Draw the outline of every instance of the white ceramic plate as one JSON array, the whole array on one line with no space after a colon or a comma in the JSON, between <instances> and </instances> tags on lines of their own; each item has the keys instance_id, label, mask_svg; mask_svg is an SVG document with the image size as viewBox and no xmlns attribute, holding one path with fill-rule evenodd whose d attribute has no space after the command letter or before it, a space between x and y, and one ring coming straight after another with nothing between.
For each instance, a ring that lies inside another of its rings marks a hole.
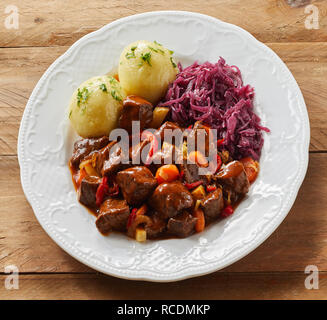
<instances>
[{"instance_id":1,"label":"white ceramic plate","mask_svg":"<svg viewBox=\"0 0 327 320\"><path fill-rule=\"evenodd\" d=\"M36 86L26 106L19 133L18 152L23 189L41 225L55 242L68 253L83 263L101 272L121 278L156 281L173 281L206 274L227 266L243 257L257 247L278 227L289 211L294 201L307 169L310 131L306 107L299 87L288 69L275 53L241 28L204 15L186 12L152 12L120 19L84 37L78 41L49 67ZM72 93L80 83L91 77L104 74L117 67L120 52L129 43L139 39L156 40L175 51L175 56L185 67L195 60L216 62L221 55L229 64L235 64L241 69L245 82L254 86L256 91L255 107L264 125L271 129L271 134L264 134L265 142L261 159L261 171L248 196L231 217L209 226L204 232L185 239L173 239L138 243L122 234L115 234L105 237L98 232L94 223L95 218L78 202L67 164L70 157L75 136L70 128L66 110Z\"/></svg>"}]
</instances>

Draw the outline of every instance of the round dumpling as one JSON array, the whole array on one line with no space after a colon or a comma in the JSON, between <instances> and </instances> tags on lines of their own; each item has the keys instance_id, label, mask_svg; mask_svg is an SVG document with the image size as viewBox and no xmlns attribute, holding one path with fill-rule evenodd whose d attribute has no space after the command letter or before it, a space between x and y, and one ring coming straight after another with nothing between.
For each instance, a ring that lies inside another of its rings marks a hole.
<instances>
[{"instance_id":1,"label":"round dumpling","mask_svg":"<svg viewBox=\"0 0 327 320\"><path fill-rule=\"evenodd\" d=\"M101 76L92 78L82 83L72 96L69 109L69 117L74 128L81 137L86 138L97 137L110 134L111 130L117 127L118 119L122 109L122 103L126 96L125 92L121 87L119 82L114 78L110 76Z\"/></svg>"},{"instance_id":2,"label":"round dumpling","mask_svg":"<svg viewBox=\"0 0 327 320\"><path fill-rule=\"evenodd\" d=\"M172 57L173 52L167 49L157 42L151 42L143 40L132 43L127 46L123 51L120 57L118 74L121 85L128 95L132 94L140 96L154 104L158 102L165 94L168 88L169 83L174 81L178 72L177 66Z\"/></svg>"}]
</instances>

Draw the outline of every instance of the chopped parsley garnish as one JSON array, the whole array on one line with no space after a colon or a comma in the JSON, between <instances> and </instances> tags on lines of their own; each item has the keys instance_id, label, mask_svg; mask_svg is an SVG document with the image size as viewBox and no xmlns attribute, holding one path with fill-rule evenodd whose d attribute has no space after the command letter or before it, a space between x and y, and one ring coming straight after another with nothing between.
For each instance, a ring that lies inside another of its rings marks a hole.
<instances>
[{"instance_id":1,"label":"chopped parsley garnish","mask_svg":"<svg viewBox=\"0 0 327 320\"><path fill-rule=\"evenodd\" d=\"M125 56L127 59L135 58L135 54L133 52L131 53L127 52Z\"/></svg>"},{"instance_id":2,"label":"chopped parsley garnish","mask_svg":"<svg viewBox=\"0 0 327 320\"><path fill-rule=\"evenodd\" d=\"M118 87L116 86L120 84L119 83L114 77L110 76L109 76L109 82L111 86L116 87Z\"/></svg>"},{"instance_id":3,"label":"chopped parsley garnish","mask_svg":"<svg viewBox=\"0 0 327 320\"><path fill-rule=\"evenodd\" d=\"M170 50L169 51L170 55L174 54L174 51Z\"/></svg>"},{"instance_id":4,"label":"chopped parsley garnish","mask_svg":"<svg viewBox=\"0 0 327 320\"><path fill-rule=\"evenodd\" d=\"M172 57L170 57L170 60L174 68L178 67L177 66L175 62L174 62Z\"/></svg>"},{"instance_id":5,"label":"chopped parsley garnish","mask_svg":"<svg viewBox=\"0 0 327 320\"><path fill-rule=\"evenodd\" d=\"M159 46L161 46L163 45L159 43L155 40L154 39L154 43Z\"/></svg>"},{"instance_id":6,"label":"chopped parsley garnish","mask_svg":"<svg viewBox=\"0 0 327 320\"><path fill-rule=\"evenodd\" d=\"M150 59L151 61L151 52L148 52L144 54L141 54L141 59L145 62L149 64L151 67Z\"/></svg>"},{"instance_id":7,"label":"chopped parsley garnish","mask_svg":"<svg viewBox=\"0 0 327 320\"><path fill-rule=\"evenodd\" d=\"M157 52L155 53L160 53L164 55L165 53L162 49L158 48L154 48L150 46L147 47L152 51Z\"/></svg>"},{"instance_id":8,"label":"chopped parsley garnish","mask_svg":"<svg viewBox=\"0 0 327 320\"><path fill-rule=\"evenodd\" d=\"M155 52L158 53L158 50L150 46L147 47L150 49L150 50Z\"/></svg>"},{"instance_id":9,"label":"chopped parsley garnish","mask_svg":"<svg viewBox=\"0 0 327 320\"><path fill-rule=\"evenodd\" d=\"M70 110L69 117L70 120L72 114L72 110Z\"/></svg>"},{"instance_id":10,"label":"chopped parsley garnish","mask_svg":"<svg viewBox=\"0 0 327 320\"><path fill-rule=\"evenodd\" d=\"M81 91L78 87L77 98L77 103L78 107L79 107L81 103L82 103L82 104L86 102L89 97L89 92L87 88L85 86Z\"/></svg>"},{"instance_id":11,"label":"chopped parsley garnish","mask_svg":"<svg viewBox=\"0 0 327 320\"><path fill-rule=\"evenodd\" d=\"M122 101L122 99L117 93L115 90L111 90L111 94L114 99L118 101Z\"/></svg>"},{"instance_id":12,"label":"chopped parsley garnish","mask_svg":"<svg viewBox=\"0 0 327 320\"><path fill-rule=\"evenodd\" d=\"M127 52L125 56L127 59L133 58L137 57L135 55L135 51L137 47L135 46L134 45L131 49L131 52Z\"/></svg>"},{"instance_id":13,"label":"chopped parsley garnish","mask_svg":"<svg viewBox=\"0 0 327 320\"><path fill-rule=\"evenodd\" d=\"M107 90L106 83L105 85L104 83L100 85L100 89L104 92L109 92Z\"/></svg>"}]
</instances>

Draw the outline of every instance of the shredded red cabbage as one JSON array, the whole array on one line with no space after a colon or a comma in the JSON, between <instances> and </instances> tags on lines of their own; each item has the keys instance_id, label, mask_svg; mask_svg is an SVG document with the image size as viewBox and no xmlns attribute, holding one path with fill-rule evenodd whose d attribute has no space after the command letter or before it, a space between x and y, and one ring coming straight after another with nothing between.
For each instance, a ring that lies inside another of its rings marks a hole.
<instances>
[{"instance_id":1,"label":"shredded red cabbage","mask_svg":"<svg viewBox=\"0 0 327 320\"><path fill-rule=\"evenodd\" d=\"M225 138L221 148L228 150L234 159L238 159L249 156L256 160L259 160L263 143L262 130L270 133L270 130L260 125L260 118L254 113L253 109L254 89L249 85L244 86L241 73L238 67L227 65L224 59L220 58L216 64L206 62L200 65L196 62L192 65L183 69L180 63L178 66L180 71L175 80L169 87L164 100L158 105L163 106L167 106L171 109L169 116L171 120L176 122L183 126L188 126L199 120L218 131L218 139Z\"/></svg>"}]
</instances>

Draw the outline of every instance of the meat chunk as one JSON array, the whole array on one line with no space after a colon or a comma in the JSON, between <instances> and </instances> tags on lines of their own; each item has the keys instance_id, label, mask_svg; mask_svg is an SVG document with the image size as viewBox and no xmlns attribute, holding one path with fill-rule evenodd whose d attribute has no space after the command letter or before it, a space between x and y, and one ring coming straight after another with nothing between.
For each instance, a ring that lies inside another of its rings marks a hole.
<instances>
[{"instance_id":1,"label":"meat chunk","mask_svg":"<svg viewBox=\"0 0 327 320\"><path fill-rule=\"evenodd\" d=\"M104 161L101 173L104 176L111 176L114 174L118 171L126 168L130 166L129 162L125 163L124 159L125 159L129 160L128 155L125 155L122 148L121 148L119 144L116 144L111 147L109 151L109 155L108 159Z\"/></svg>"},{"instance_id":2,"label":"meat chunk","mask_svg":"<svg viewBox=\"0 0 327 320\"><path fill-rule=\"evenodd\" d=\"M115 141L113 141L111 142L103 148L95 152L91 155L92 161L99 175L103 175L103 168L105 161L109 159L109 153L111 148L118 142Z\"/></svg>"},{"instance_id":3,"label":"meat chunk","mask_svg":"<svg viewBox=\"0 0 327 320\"><path fill-rule=\"evenodd\" d=\"M160 214L162 218L170 218L176 216L180 212L193 206L193 199L190 193L181 182L177 181L167 183L162 183L156 188L149 201L149 205Z\"/></svg>"},{"instance_id":4,"label":"meat chunk","mask_svg":"<svg viewBox=\"0 0 327 320\"><path fill-rule=\"evenodd\" d=\"M224 206L224 203L222 191L219 187L218 189L217 189L213 192L208 194L202 201L202 206L206 221L212 221L218 218Z\"/></svg>"},{"instance_id":5,"label":"meat chunk","mask_svg":"<svg viewBox=\"0 0 327 320\"><path fill-rule=\"evenodd\" d=\"M123 107L121 115L119 119L119 127L124 129L128 131L128 133L132 133L132 121L140 121L140 130L147 128L150 124L153 118L153 107L151 103L140 97L132 95L126 98L123 102Z\"/></svg>"},{"instance_id":6,"label":"meat chunk","mask_svg":"<svg viewBox=\"0 0 327 320\"><path fill-rule=\"evenodd\" d=\"M132 162L132 164L141 164L142 162L142 158L145 159L149 152L150 148L150 141L149 139L145 139L136 145L131 146L130 149L129 155Z\"/></svg>"},{"instance_id":7,"label":"meat chunk","mask_svg":"<svg viewBox=\"0 0 327 320\"><path fill-rule=\"evenodd\" d=\"M99 214L96 220L96 225L98 229L101 233L105 234L112 230L122 231L126 230L127 223L130 212L129 207L126 201L122 199L111 199L111 198L104 201L101 206Z\"/></svg>"},{"instance_id":8,"label":"meat chunk","mask_svg":"<svg viewBox=\"0 0 327 320\"><path fill-rule=\"evenodd\" d=\"M92 154L92 162L95 163L95 167L99 175L104 176L111 176L118 171L123 169L129 166L129 163L124 163L125 156L123 150L117 142L118 141L112 141L106 146L100 150L97 151ZM128 161L128 154L126 158Z\"/></svg>"},{"instance_id":9,"label":"meat chunk","mask_svg":"<svg viewBox=\"0 0 327 320\"><path fill-rule=\"evenodd\" d=\"M119 186L126 201L131 205L138 205L142 203L148 199L157 185L157 181L149 169L143 166L137 166L135 167L129 168L122 171L118 172L116 179Z\"/></svg>"},{"instance_id":10,"label":"meat chunk","mask_svg":"<svg viewBox=\"0 0 327 320\"><path fill-rule=\"evenodd\" d=\"M109 138L106 136L104 136L100 138L84 139L75 142L74 146L73 153L71 160L71 163L74 168L78 168L79 165L82 160L91 153L104 147L109 143Z\"/></svg>"},{"instance_id":11,"label":"meat chunk","mask_svg":"<svg viewBox=\"0 0 327 320\"><path fill-rule=\"evenodd\" d=\"M193 183L200 180L204 182L204 184L207 184L208 182L208 177L204 175L199 175L199 167L197 164L193 163L187 163L187 160L184 160L182 165L181 163L180 166L180 171L183 171L184 175L184 180L188 183Z\"/></svg>"},{"instance_id":12,"label":"meat chunk","mask_svg":"<svg viewBox=\"0 0 327 320\"><path fill-rule=\"evenodd\" d=\"M246 175L243 164L239 161L232 161L225 166L219 171L215 177L219 183L228 189L232 190L238 194L246 194L249 190L250 184Z\"/></svg>"},{"instance_id":13,"label":"meat chunk","mask_svg":"<svg viewBox=\"0 0 327 320\"><path fill-rule=\"evenodd\" d=\"M193 233L197 219L191 215L186 211L184 211L178 215L168 220L167 229L168 233L178 237L183 238L187 237Z\"/></svg>"},{"instance_id":14,"label":"meat chunk","mask_svg":"<svg viewBox=\"0 0 327 320\"><path fill-rule=\"evenodd\" d=\"M169 140L170 133L174 133L172 132L177 129L181 130L181 128L176 124L174 122L166 121L167 122L163 123L157 131L156 134L159 139L160 137L160 142L167 141L168 138ZM166 135L166 140L165 138Z\"/></svg>"},{"instance_id":15,"label":"meat chunk","mask_svg":"<svg viewBox=\"0 0 327 320\"><path fill-rule=\"evenodd\" d=\"M101 183L101 179L97 177L91 176L87 176L82 180L78 190L78 198L80 202L86 206L91 208L95 208L96 206L96 195L97 189L100 183Z\"/></svg>"},{"instance_id":16,"label":"meat chunk","mask_svg":"<svg viewBox=\"0 0 327 320\"><path fill-rule=\"evenodd\" d=\"M147 234L147 238L152 239L154 239L158 237L164 233L166 229L166 222L156 213L154 213L154 214L150 216L151 220L152 223L150 225L146 225L145 228Z\"/></svg>"}]
</instances>

